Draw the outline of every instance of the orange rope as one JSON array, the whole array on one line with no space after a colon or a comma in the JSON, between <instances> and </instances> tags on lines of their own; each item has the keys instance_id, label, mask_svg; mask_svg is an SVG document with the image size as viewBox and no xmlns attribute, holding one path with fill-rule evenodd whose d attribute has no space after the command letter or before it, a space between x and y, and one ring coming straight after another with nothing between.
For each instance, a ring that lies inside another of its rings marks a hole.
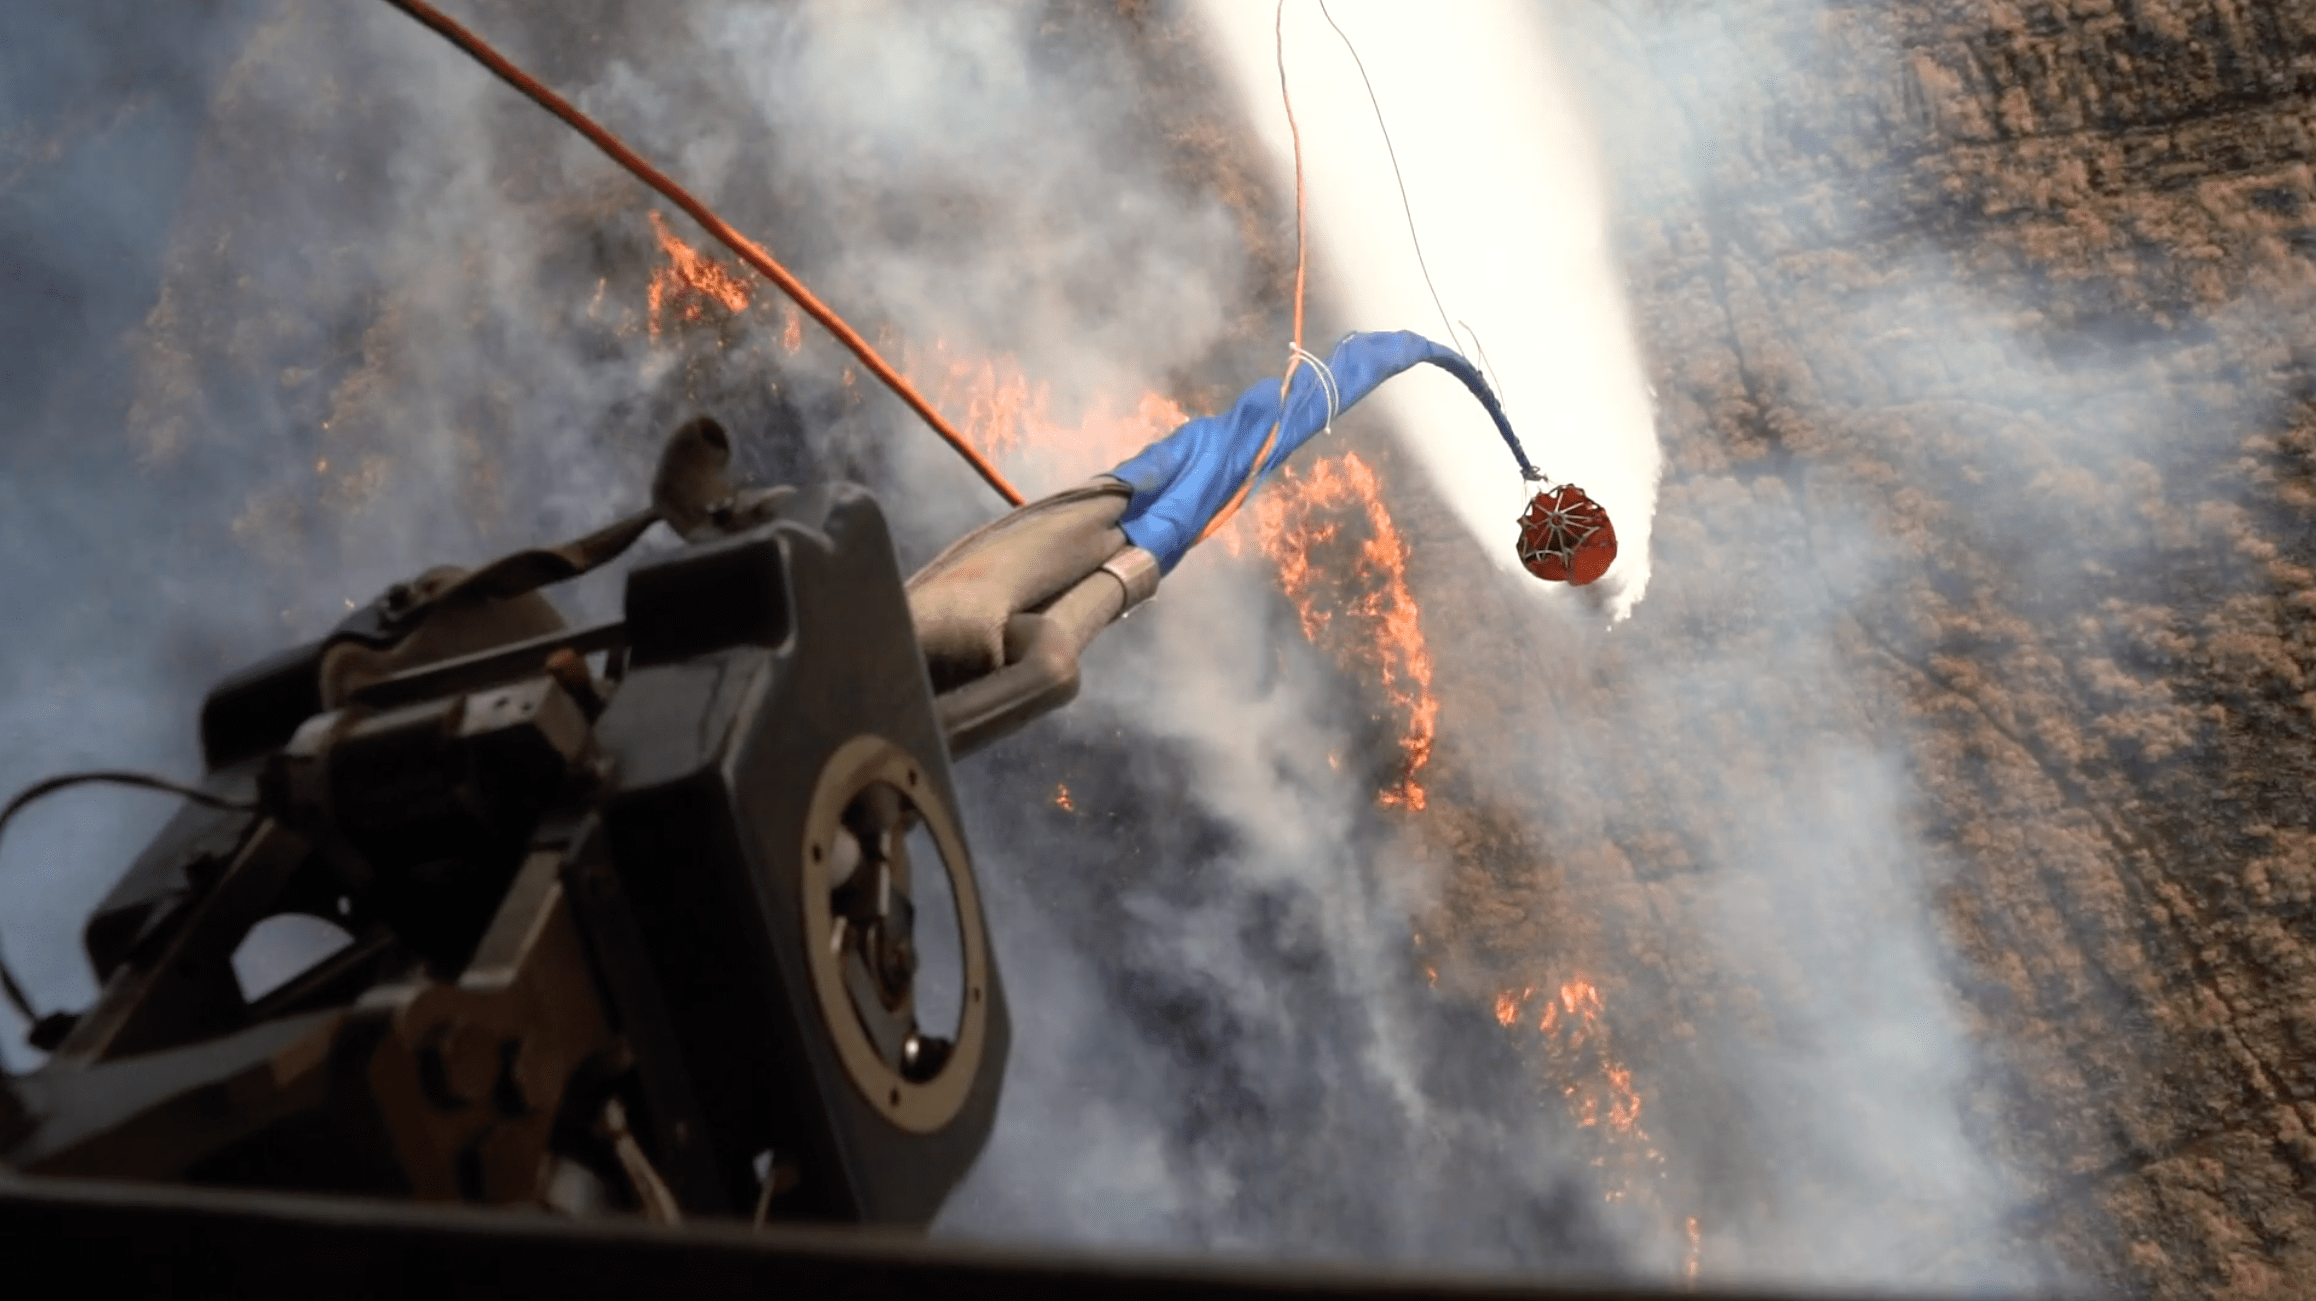
<instances>
[{"instance_id":1,"label":"orange rope","mask_svg":"<svg viewBox=\"0 0 2316 1301\"><path fill-rule=\"evenodd\" d=\"M1293 113L1284 61L1283 32L1284 0L1279 0L1274 19L1274 35L1281 94L1293 146L1296 201L1296 273L1293 306L1293 338L1290 357L1280 388L1280 417L1275 420L1246 477L1235 493L1200 533L1198 541L1204 542L1233 517L1260 478L1263 463L1276 444L1283 422L1289 390L1295 371L1304 364L1303 338L1307 253L1306 190L1298 124Z\"/></svg>"},{"instance_id":2,"label":"orange rope","mask_svg":"<svg viewBox=\"0 0 2316 1301\"><path fill-rule=\"evenodd\" d=\"M1283 105L1290 130L1293 151L1296 194L1297 263L1293 308L1293 347L1299 353L1303 345L1307 246L1306 190L1298 124L1293 113L1283 55L1283 14L1284 0L1280 0L1275 15L1274 34Z\"/></svg>"},{"instance_id":3,"label":"orange rope","mask_svg":"<svg viewBox=\"0 0 2316 1301\"><path fill-rule=\"evenodd\" d=\"M1024 497L929 404L876 350L775 259L575 107L510 62L488 44L422 0L386 0L452 42L495 75L580 132L609 157L688 214L707 232L772 282L859 359L863 365L927 422L1011 506L1023 505Z\"/></svg>"}]
</instances>

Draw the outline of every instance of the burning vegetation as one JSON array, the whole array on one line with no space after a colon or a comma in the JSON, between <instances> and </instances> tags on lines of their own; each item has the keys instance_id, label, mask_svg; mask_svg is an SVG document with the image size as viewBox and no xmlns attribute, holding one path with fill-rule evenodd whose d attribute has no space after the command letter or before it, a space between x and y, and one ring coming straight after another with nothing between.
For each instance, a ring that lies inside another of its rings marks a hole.
<instances>
[{"instance_id":1,"label":"burning vegetation","mask_svg":"<svg viewBox=\"0 0 2316 1301\"><path fill-rule=\"evenodd\" d=\"M1290 466L1253 503L1256 536L1264 554L1277 566L1283 590L1296 607L1305 635L1315 644L1332 644L1338 660L1372 672L1397 713L1406 719L1399 743L1405 762L1398 780L1379 795L1381 803L1421 813L1429 799L1418 777L1430 757L1439 708L1432 690L1432 661L1422 629L1420 610L1406 580L1407 548L1385 504L1383 486L1375 471L1354 451L1317 460L1301 475ZM1345 556L1331 572L1313 559L1316 554ZM1333 624L1338 635L1324 639Z\"/></svg>"},{"instance_id":2,"label":"burning vegetation","mask_svg":"<svg viewBox=\"0 0 2316 1301\"><path fill-rule=\"evenodd\" d=\"M665 327L674 322L696 322L704 319L711 304L728 313L739 313L749 307L753 292L750 284L734 272L675 235L661 214L654 210L648 215L667 263L654 271L648 290L648 318L651 337L657 341ZM801 332L792 308L791 330Z\"/></svg>"},{"instance_id":3,"label":"burning vegetation","mask_svg":"<svg viewBox=\"0 0 2316 1301\"><path fill-rule=\"evenodd\" d=\"M1498 992L1493 1003L1496 1022L1520 1037L1522 1052L1542 1057L1544 1089L1557 1092L1570 1117L1591 1148L1589 1163L1602 1174L1606 1202L1632 1204L1670 1226L1674 1221L1664 1204L1661 1190L1667 1174L1664 1154L1642 1124L1644 1103L1631 1070L1615 1053L1602 992L1594 982L1577 972L1554 988L1526 987ZM1695 1278L1702 1249L1698 1218L1690 1214L1678 1221L1685 1246L1682 1268L1684 1277Z\"/></svg>"}]
</instances>

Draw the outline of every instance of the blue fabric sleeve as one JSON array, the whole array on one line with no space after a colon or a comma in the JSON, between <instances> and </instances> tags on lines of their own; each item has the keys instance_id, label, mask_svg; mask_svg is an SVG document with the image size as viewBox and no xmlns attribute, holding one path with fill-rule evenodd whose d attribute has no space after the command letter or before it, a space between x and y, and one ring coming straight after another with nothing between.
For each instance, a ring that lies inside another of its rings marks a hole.
<instances>
[{"instance_id":1,"label":"blue fabric sleeve","mask_svg":"<svg viewBox=\"0 0 2316 1301\"><path fill-rule=\"evenodd\" d=\"M1295 367L1281 418L1280 383L1272 378L1249 387L1227 413L1191 420L1110 472L1132 488L1132 499L1120 522L1129 541L1157 556L1163 571L1170 572L1190 550L1209 523L1255 470L1253 463L1276 420L1278 437L1258 472L1266 477L1329 422L1329 396L1315 367ZM1484 404L1527 477L1536 478L1495 397L1475 368L1461 355L1418 334L1403 331L1353 334L1335 348L1327 364L1338 388L1337 415L1365 397L1387 379L1426 361L1451 371Z\"/></svg>"}]
</instances>

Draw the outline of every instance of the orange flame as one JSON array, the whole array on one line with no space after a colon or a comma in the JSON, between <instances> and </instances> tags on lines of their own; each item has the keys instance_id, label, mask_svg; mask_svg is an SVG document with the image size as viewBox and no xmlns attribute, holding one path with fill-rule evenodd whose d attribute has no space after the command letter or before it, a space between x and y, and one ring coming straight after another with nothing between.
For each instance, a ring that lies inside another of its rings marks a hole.
<instances>
[{"instance_id":1,"label":"orange flame","mask_svg":"<svg viewBox=\"0 0 2316 1301\"><path fill-rule=\"evenodd\" d=\"M793 303L787 307L780 343L784 351L794 355L800 350L802 343L802 313Z\"/></svg>"},{"instance_id":2,"label":"orange flame","mask_svg":"<svg viewBox=\"0 0 2316 1301\"><path fill-rule=\"evenodd\" d=\"M1053 801L1056 806L1066 811L1075 812L1075 807L1071 799L1065 782L1064 784L1057 784L1057 790Z\"/></svg>"},{"instance_id":3,"label":"orange flame","mask_svg":"<svg viewBox=\"0 0 2316 1301\"><path fill-rule=\"evenodd\" d=\"M1338 612L1351 616L1365 633L1353 655L1376 663L1387 695L1409 720L1400 744L1407 763L1399 784L1380 795L1380 802L1422 812L1429 799L1417 777L1430 759L1439 707L1432 690L1432 661L1405 573L1408 549L1382 500L1380 479L1357 453L1314 461L1304 475L1283 468L1276 483L1253 501L1256 536L1264 551L1278 566L1284 590L1296 606L1306 636L1316 642ZM1367 538L1358 551L1351 576L1366 589L1348 604L1333 608L1317 594L1311 553L1338 538L1343 521L1330 515L1345 508L1365 516Z\"/></svg>"},{"instance_id":4,"label":"orange flame","mask_svg":"<svg viewBox=\"0 0 2316 1301\"><path fill-rule=\"evenodd\" d=\"M928 355L911 355L908 368L912 376L931 376L923 385L935 407L951 412L965 438L984 455L1033 472L1056 488L1103 473L1189 419L1178 405L1151 391L1123 410L1106 399L1097 400L1072 423L1054 414L1052 385L1031 382L1013 357L971 360L951 355L945 342L937 342Z\"/></svg>"},{"instance_id":5,"label":"orange flame","mask_svg":"<svg viewBox=\"0 0 2316 1301\"><path fill-rule=\"evenodd\" d=\"M1594 983L1578 973L1547 994L1535 1021L1558 1092L1579 1128L1599 1131L1606 1147L1593 1164L1606 1168L1613 1157L1625 1178L1605 1195L1610 1202L1623 1201L1636 1190L1635 1175L1651 1170L1661 1177L1664 1161L1640 1122L1645 1104L1633 1081L1633 1072L1613 1055L1603 995ZM1534 992L1532 987L1515 996L1509 990L1498 995L1495 1006L1498 1022L1508 1027L1515 1023Z\"/></svg>"},{"instance_id":6,"label":"orange flame","mask_svg":"<svg viewBox=\"0 0 2316 1301\"><path fill-rule=\"evenodd\" d=\"M1642 1106L1641 1099L1631 1087L1631 1070L1611 1065L1603 1069L1611 1091L1611 1108L1608 1119L1612 1129L1626 1133L1635 1132Z\"/></svg>"},{"instance_id":7,"label":"orange flame","mask_svg":"<svg viewBox=\"0 0 2316 1301\"><path fill-rule=\"evenodd\" d=\"M1582 1091L1580 1125L1589 1127L1605 1119L1610 1131L1646 1139L1638 1124L1643 1104L1632 1084L1632 1073L1609 1055L1603 1016L1606 1005L1596 985L1579 974L1560 986L1555 997L1547 1000L1536 1028L1549 1039L1558 1054L1573 1054L1590 1042L1596 1043L1600 1084Z\"/></svg>"},{"instance_id":8,"label":"orange flame","mask_svg":"<svg viewBox=\"0 0 2316 1301\"><path fill-rule=\"evenodd\" d=\"M747 308L753 293L747 282L696 250L672 232L657 210L647 214L670 264L655 271L648 289L648 318L650 338L657 339L668 314L673 312L681 322L700 321L710 300L735 313Z\"/></svg>"},{"instance_id":9,"label":"orange flame","mask_svg":"<svg viewBox=\"0 0 2316 1301\"><path fill-rule=\"evenodd\" d=\"M1683 1273L1684 1278L1692 1281L1697 1277L1701 1258L1701 1243L1698 1217L1691 1216L1686 1218L1685 1231L1687 1242L1687 1251Z\"/></svg>"}]
</instances>

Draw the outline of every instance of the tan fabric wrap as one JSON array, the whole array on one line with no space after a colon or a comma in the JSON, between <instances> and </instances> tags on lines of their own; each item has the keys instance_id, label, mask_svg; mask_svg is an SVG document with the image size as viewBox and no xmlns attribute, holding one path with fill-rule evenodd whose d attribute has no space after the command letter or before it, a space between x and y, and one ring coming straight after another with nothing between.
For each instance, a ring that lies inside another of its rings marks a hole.
<instances>
[{"instance_id":1,"label":"tan fabric wrap","mask_svg":"<svg viewBox=\"0 0 2316 1301\"><path fill-rule=\"evenodd\" d=\"M1029 504L965 536L907 582L913 624L937 687L976 679L1003 666L1003 631L1009 616L1037 609L1099 568L1128 543L1117 524L1130 499L1130 490L1122 482L1104 478Z\"/></svg>"}]
</instances>

